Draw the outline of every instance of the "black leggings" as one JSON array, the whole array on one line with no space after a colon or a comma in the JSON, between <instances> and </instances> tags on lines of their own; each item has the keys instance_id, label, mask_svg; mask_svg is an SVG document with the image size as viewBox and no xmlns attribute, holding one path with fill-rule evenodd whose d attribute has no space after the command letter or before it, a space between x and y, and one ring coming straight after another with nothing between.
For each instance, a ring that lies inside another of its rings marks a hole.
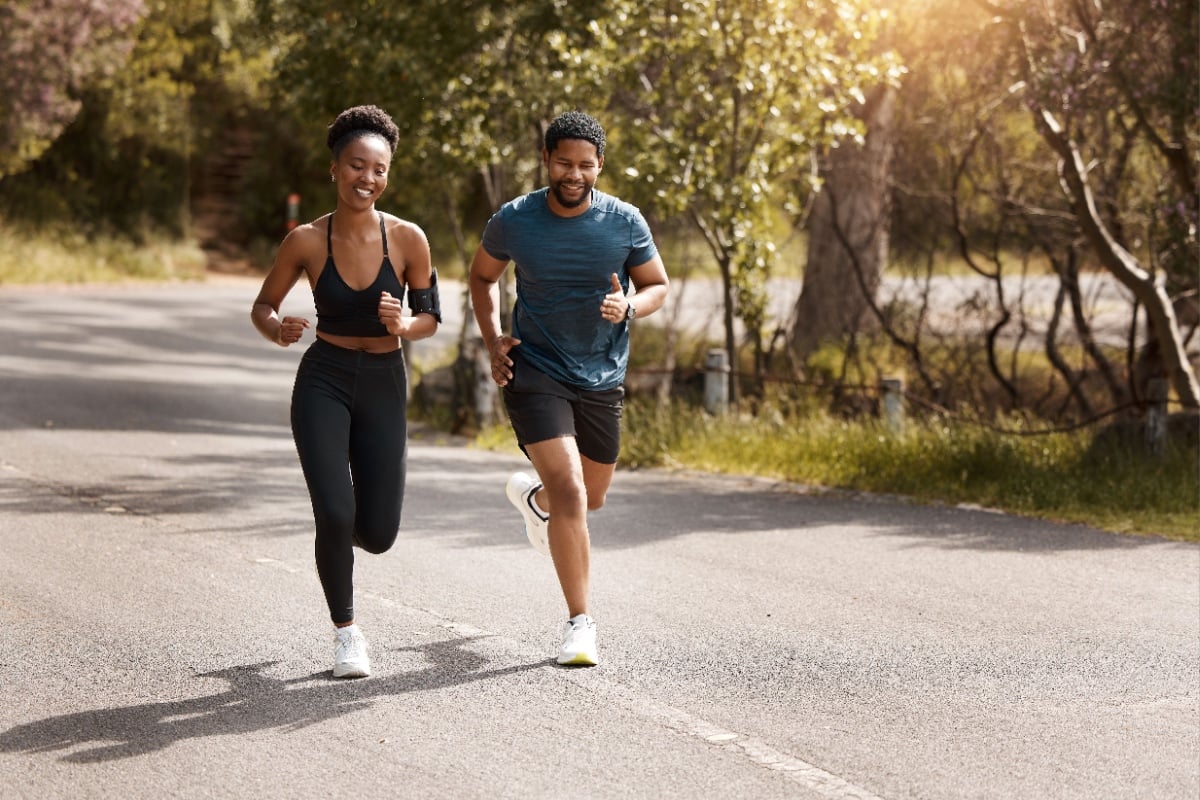
<instances>
[{"instance_id":1,"label":"black leggings","mask_svg":"<svg viewBox=\"0 0 1200 800\"><path fill-rule=\"evenodd\" d=\"M406 374L403 350L378 355L342 348L318 339L304 354L297 373L291 404L291 422L295 442L312 503L316 529L315 548L317 570L334 623L353 621L353 546L371 553L384 553L394 544L400 523L406 472Z\"/></svg>"}]
</instances>

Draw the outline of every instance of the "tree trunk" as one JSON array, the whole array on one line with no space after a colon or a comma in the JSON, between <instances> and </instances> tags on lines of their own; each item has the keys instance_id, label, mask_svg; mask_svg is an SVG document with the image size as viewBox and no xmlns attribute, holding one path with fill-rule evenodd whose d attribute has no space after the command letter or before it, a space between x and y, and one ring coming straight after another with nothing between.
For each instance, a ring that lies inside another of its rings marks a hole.
<instances>
[{"instance_id":1,"label":"tree trunk","mask_svg":"<svg viewBox=\"0 0 1200 800\"><path fill-rule=\"evenodd\" d=\"M868 131L863 146L846 140L823 159L820 169L824 184L814 203L808 226L808 252L802 290L796 306L788 344L799 365L826 340L840 340L861 329L869 299L873 299L888 258L888 192L893 145L892 138L895 92L889 87L877 87L858 112Z\"/></svg>"},{"instance_id":2,"label":"tree trunk","mask_svg":"<svg viewBox=\"0 0 1200 800\"><path fill-rule=\"evenodd\" d=\"M730 408L736 409L739 395L739 378L737 366L738 362L734 320L734 309L735 305L732 278L732 264L730 256L727 254L719 259L719 264L722 281L723 301L723 323L726 352L730 369L728 375L728 400Z\"/></svg>"}]
</instances>

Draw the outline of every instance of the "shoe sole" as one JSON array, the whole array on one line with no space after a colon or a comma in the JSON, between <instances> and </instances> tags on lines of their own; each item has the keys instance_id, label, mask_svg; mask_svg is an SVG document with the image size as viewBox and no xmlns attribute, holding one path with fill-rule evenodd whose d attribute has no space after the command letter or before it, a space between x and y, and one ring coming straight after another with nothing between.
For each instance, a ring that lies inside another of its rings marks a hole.
<instances>
[{"instance_id":1,"label":"shoe sole","mask_svg":"<svg viewBox=\"0 0 1200 800\"><path fill-rule=\"evenodd\" d=\"M560 655L557 664L564 666L596 666L599 660L588 654L579 653L565 661Z\"/></svg>"},{"instance_id":2,"label":"shoe sole","mask_svg":"<svg viewBox=\"0 0 1200 800\"><path fill-rule=\"evenodd\" d=\"M370 673L370 667L346 666L338 667L333 668L333 677L338 678L360 678L369 677Z\"/></svg>"}]
</instances>

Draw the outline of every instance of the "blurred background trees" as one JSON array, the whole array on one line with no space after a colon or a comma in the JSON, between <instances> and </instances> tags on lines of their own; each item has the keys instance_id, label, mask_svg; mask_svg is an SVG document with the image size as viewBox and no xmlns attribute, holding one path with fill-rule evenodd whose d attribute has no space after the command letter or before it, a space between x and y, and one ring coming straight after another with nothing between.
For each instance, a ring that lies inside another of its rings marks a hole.
<instances>
[{"instance_id":1,"label":"blurred background trees","mask_svg":"<svg viewBox=\"0 0 1200 800\"><path fill-rule=\"evenodd\" d=\"M79 114L83 105L81 95L87 86L111 76L121 68L134 44L135 26L144 10L141 0L116 0L110 3L94 3L71 0L8 3L0 9L0 178L21 171L45 152Z\"/></svg>"},{"instance_id":2,"label":"blurred background trees","mask_svg":"<svg viewBox=\"0 0 1200 800\"><path fill-rule=\"evenodd\" d=\"M537 150L545 124L563 108L584 108L604 120L613 142L604 187L640 205L664 240L672 273L719 281L722 319L716 345L730 356L730 393L753 405L784 377L800 385L876 385L886 375L903 375L913 398L934 406L1078 421L1120 407L1136 414L1151 379L1167 379L1179 404L1196 408L1198 114L1197 9L1192 0L1090 4L1072 0L675 0L664 2L538 0L388 3L377 0L113 0L13 0L0 10L0 224L15 229L73 227L94 236L142 237L164 233L201 242L215 263L263 270L285 228L286 196L299 193L303 220L328 210L324 128L343 107L368 101L389 109L404 133L383 207L426 227L446 278L461 273L489 214L503 202L542 183ZM777 278L801 276L790 317L768 314ZM1124 326L1118 339L1097 323L1115 301ZM661 356L673 373L698 366L671 346Z\"/></svg>"}]
</instances>

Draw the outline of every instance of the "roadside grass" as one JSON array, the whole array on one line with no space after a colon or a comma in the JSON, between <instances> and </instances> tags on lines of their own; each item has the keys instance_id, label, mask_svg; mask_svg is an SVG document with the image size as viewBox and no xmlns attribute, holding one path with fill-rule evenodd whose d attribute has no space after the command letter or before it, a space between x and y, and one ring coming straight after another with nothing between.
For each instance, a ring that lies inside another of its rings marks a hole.
<instances>
[{"instance_id":1,"label":"roadside grass","mask_svg":"<svg viewBox=\"0 0 1200 800\"><path fill-rule=\"evenodd\" d=\"M1200 455L1195 446L1174 445L1157 459L1120 443L1098 440L1086 431L1020 436L962 422L910 422L897 434L872 420L852 422L814 413L791 419L776 415L714 417L678 402L665 409L649 403L633 402L626 405L622 461L629 466L670 466L733 474L751 474L801 484L910 497L920 502L972 505L1061 522L1081 523L1119 533L1159 536L1200 543Z\"/></svg>"},{"instance_id":2,"label":"roadside grass","mask_svg":"<svg viewBox=\"0 0 1200 800\"><path fill-rule=\"evenodd\" d=\"M204 254L196 245L163 236L138 242L111 236L89 237L68 228L27 232L0 225L0 285L110 283L135 281L200 280L205 276L206 262Z\"/></svg>"}]
</instances>

